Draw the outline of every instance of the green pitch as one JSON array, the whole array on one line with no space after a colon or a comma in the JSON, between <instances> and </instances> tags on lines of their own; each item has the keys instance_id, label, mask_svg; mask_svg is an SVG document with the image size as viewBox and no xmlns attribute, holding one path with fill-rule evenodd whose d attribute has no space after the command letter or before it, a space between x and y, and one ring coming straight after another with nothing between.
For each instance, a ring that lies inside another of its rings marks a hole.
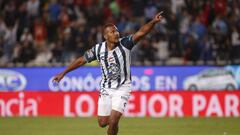
<instances>
[{"instance_id":1,"label":"green pitch","mask_svg":"<svg viewBox=\"0 0 240 135\"><path fill-rule=\"evenodd\" d=\"M240 135L240 118L123 118L120 124L120 129L118 135ZM46 117L40 117L36 118L0 118L0 135L106 135L106 128L99 128L97 124L96 118L68 118Z\"/></svg>"}]
</instances>

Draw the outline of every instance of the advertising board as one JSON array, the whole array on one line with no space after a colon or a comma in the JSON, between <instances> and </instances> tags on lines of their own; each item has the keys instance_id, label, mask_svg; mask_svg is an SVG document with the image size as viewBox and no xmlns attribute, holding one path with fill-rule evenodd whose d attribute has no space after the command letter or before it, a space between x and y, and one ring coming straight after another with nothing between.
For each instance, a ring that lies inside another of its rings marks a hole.
<instances>
[{"instance_id":1,"label":"advertising board","mask_svg":"<svg viewBox=\"0 0 240 135\"><path fill-rule=\"evenodd\" d=\"M228 90L239 89L240 85L240 66L213 67L207 66L195 66L189 67L183 66L176 67L132 67L131 71L132 75L132 91L167 91L190 90ZM64 68L16 68L0 69L0 91L41 91L64 92L88 92L95 91L99 90L99 86L101 79L101 70L97 67L82 67L66 75L59 84L52 83L52 78L57 74L64 70Z\"/></svg>"},{"instance_id":2,"label":"advertising board","mask_svg":"<svg viewBox=\"0 0 240 135\"><path fill-rule=\"evenodd\" d=\"M148 92L141 92L137 91L132 93L125 111L124 116L127 117L239 117L240 113L240 91L234 91L230 92L222 91L213 91L191 92L186 91L178 92L160 92L156 91ZM30 116L34 117L41 116L51 116L74 117L91 117L97 115L97 108L98 92L0 92L0 117L26 116Z\"/></svg>"}]
</instances>

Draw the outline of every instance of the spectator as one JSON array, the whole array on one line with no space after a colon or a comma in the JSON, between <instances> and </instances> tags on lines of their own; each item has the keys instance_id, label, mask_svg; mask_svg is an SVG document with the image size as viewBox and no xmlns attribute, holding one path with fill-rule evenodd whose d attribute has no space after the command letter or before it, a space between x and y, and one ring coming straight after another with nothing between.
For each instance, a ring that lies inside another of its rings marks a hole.
<instances>
[{"instance_id":1,"label":"spectator","mask_svg":"<svg viewBox=\"0 0 240 135\"><path fill-rule=\"evenodd\" d=\"M60 14L61 9L60 8L60 4L56 2L58 1L56 0L50 0L49 6L48 7L49 17L50 21L54 23L56 25L57 25L56 22L57 24L59 14Z\"/></svg>"},{"instance_id":2,"label":"spectator","mask_svg":"<svg viewBox=\"0 0 240 135\"><path fill-rule=\"evenodd\" d=\"M240 30L239 30L235 27L233 27L233 31L231 35L231 39L232 49L231 53L232 57L233 62L234 61L233 63L235 63L235 60L240 60Z\"/></svg>"},{"instance_id":3,"label":"spectator","mask_svg":"<svg viewBox=\"0 0 240 135\"><path fill-rule=\"evenodd\" d=\"M193 35L189 35L188 40L185 46L184 58L186 63L190 61L193 61L196 65L196 63L199 58L199 50L198 52L199 48L197 42Z\"/></svg>"},{"instance_id":4,"label":"spectator","mask_svg":"<svg viewBox=\"0 0 240 135\"><path fill-rule=\"evenodd\" d=\"M3 46L4 44L4 38L1 34L0 37L0 61L2 56L3 56L4 52Z\"/></svg>"},{"instance_id":5,"label":"spectator","mask_svg":"<svg viewBox=\"0 0 240 135\"><path fill-rule=\"evenodd\" d=\"M214 5L215 15L225 16L226 15L227 5L227 0L214 0Z\"/></svg>"},{"instance_id":6,"label":"spectator","mask_svg":"<svg viewBox=\"0 0 240 135\"><path fill-rule=\"evenodd\" d=\"M169 56L169 52L168 47L169 49L168 44L168 42L165 36L163 35L159 38L155 38L153 41L153 47L157 49L156 56L155 56L157 60L159 60L165 63Z\"/></svg>"},{"instance_id":7,"label":"spectator","mask_svg":"<svg viewBox=\"0 0 240 135\"><path fill-rule=\"evenodd\" d=\"M4 14L4 18L5 18L4 20L6 24L7 27L12 27L14 26L17 19L18 19L17 15L16 4L14 1L9 1L11 2L7 3L3 12Z\"/></svg>"},{"instance_id":8,"label":"spectator","mask_svg":"<svg viewBox=\"0 0 240 135\"><path fill-rule=\"evenodd\" d=\"M201 59L205 62L203 63L208 63L206 62L212 60L213 56L213 43L214 45L213 41L214 41L212 37L208 36L205 36L203 42L200 43L201 51L202 49L201 54Z\"/></svg>"},{"instance_id":9,"label":"spectator","mask_svg":"<svg viewBox=\"0 0 240 135\"><path fill-rule=\"evenodd\" d=\"M23 42L20 49L19 50L19 56L17 60L15 61L20 62L26 65L27 63L34 59L35 59L36 53L36 52L32 44L28 42Z\"/></svg>"},{"instance_id":10,"label":"spectator","mask_svg":"<svg viewBox=\"0 0 240 135\"><path fill-rule=\"evenodd\" d=\"M30 32L28 28L25 28L20 40L22 42L28 42L32 43L33 42L33 38L31 33Z\"/></svg>"},{"instance_id":11,"label":"spectator","mask_svg":"<svg viewBox=\"0 0 240 135\"><path fill-rule=\"evenodd\" d=\"M139 50L137 50L141 52L139 52L140 54L140 60L142 64L143 65L144 65L146 61L150 61L153 66L155 63L155 58L156 60L155 56L155 52L157 51L156 47L155 49L150 42L152 42L148 39L145 39L141 41L139 46Z\"/></svg>"},{"instance_id":12,"label":"spectator","mask_svg":"<svg viewBox=\"0 0 240 135\"><path fill-rule=\"evenodd\" d=\"M66 7L62 7L62 8L59 15L59 19L61 27L62 28L64 29L70 26L70 17L67 11L67 8Z\"/></svg>"},{"instance_id":13,"label":"spectator","mask_svg":"<svg viewBox=\"0 0 240 135\"><path fill-rule=\"evenodd\" d=\"M4 37L4 47L3 45L4 49L4 55L7 59L8 61L12 61L12 55L14 47L15 43L16 45L17 40L17 36L16 32L17 34L18 23L14 23L16 24L14 26L10 26L7 28L6 33Z\"/></svg>"},{"instance_id":14,"label":"spectator","mask_svg":"<svg viewBox=\"0 0 240 135\"><path fill-rule=\"evenodd\" d=\"M204 39L205 34L206 36L206 27L200 22L200 18L199 17L195 17L194 22L191 24L190 29L190 33L195 35L196 37L194 38L196 38L198 42L202 42Z\"/></svg>"},{"instance_id":15,"label":"spectator","mask_svg":"<svg viewBox=\"0 0 240 135\"><path fill-rule=\"evenodd\" d=\"M71 61L71 60L74 56L73 57L74 53L73 55L75 48L76 50L75 45L75 43L73 37L72 39L71 30L70 28L66 28L64 31L62 39L63 49L63 58L64 62Z\"/></svg>"},{"instance_id":16,"label":"spectator","mask_svg":"<svg viewBox=\"0 0 240 135\"><path fill-rule=\"evenodd\" d=\"M0 36L3 37L4 37L5 33L6 35L7 28L5 23L1 16L0 17Z\"/></svg>"},{"instance_id":17,"label":"spectator","mask_svg":"<svg viewBox=\"0 0 240 135\"><path fill-rule=\"evenodd\" d=\"M172 4L171 9L172 13L176 14L177 12L178 11L185 5L184 0L171 0L171 6Z\"/></svg>"},{"instance_id":18,"label":"spectator","mask_svg":"<svg viewBox=\"0 0 240 135\"><path fill-rule=\"evenodd\" d=\"M32 64L35 66L48 65L48 64L52 57L52 52L51 54L50 50L44 48L44 50L42 50L37 53L36 58L32 61L31 65Z\"/></svg>"},{"instance_id":19,"label":"spectator","mask_svg":"<svg viewBox=\"0 0 240 135\"><path fill-rule=\"evenodd\" d=\"M32 23L31 19L28 14L27 10L27 6L26 2L23 2L20 6L18 10L18 14L19 20L18 19L19 25L17 32L17 41L20 41L20 39L25 29L26 29L30 30L31 24Z\"/></svg>"},{"instance_id":20,"label":"spectator","mask_svg":"<svg viewBox=\"0 0 240 135\"><path fill-rule=\"evenodd\" d=\"M45 25L42 19L38 18L36 18L34 22L33 31L33 36L36 48L40 49L40 50L44 48L45 48L45 43L47 34L47 30Z\"/></svg>"},{"instance_id":21,"label":"spectator","mask_svg":"<svg viewBox=\"0 0 240 135\"><path fill-rule=\"evenodd\" d=\"M39 0L28 0L27 5L27 12L31 19L33 19L39 15L39 10L40 4Z\"/></svg>"},{"instance_id":22,"label":"spectator","mask_svg":"<svg viewBox=\"0 0 240 135\"><path fill-rule=\"evenodd\" d=\"M157 8L155 4L154 4L152 0L151 0L149 1L148 1L147 5L144 10L144 14L145 14L146 21L148 21L153 18L153 17L157 12Z\"/></svg>"},{"instance_id":23,"label":"spectator","mask_svg":"<svg viewBox=\"0 0 240 135\"><path fill-rule=\"evenodd\" d=\"M61 41L59 41L57 42L52 44L52 48L51 53L52 53L52 57L49 61L53 63L58 62L56 63L63 62L62 58L63 56L62 57L63 53L62 55L63 49Z\"/></svg>"}]
</instances>

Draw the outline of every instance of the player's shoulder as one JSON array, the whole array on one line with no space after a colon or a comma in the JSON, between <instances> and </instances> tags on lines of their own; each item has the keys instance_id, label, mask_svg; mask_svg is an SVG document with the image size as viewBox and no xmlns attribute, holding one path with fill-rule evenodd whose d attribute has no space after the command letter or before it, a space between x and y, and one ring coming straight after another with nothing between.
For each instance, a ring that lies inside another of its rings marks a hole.
<instances>
[{"instance_id":1,"label":"player's shoulder","mask_svg":"<svg viewBox=\"0 0 240 135\"><path fill-rule=\"evenodd\" d=\"M96 53L96 55L103 53L105 50L105 41L98 43L95 44L93 48L94 48L94 50Z\"/></svg>"},{"instance_id":2,"label":"player's shoulder","mask_svg":"<svg viewBox=\"0 0 240 135\"><path fill-rule=\"evenodd\" d=\"M106 41L101 41L103 42L97 43L94 45L97 47L99 47L104 45Z\"/></svg>"},{"instance_id":3,"label":"player's shoulder","mask_svg":"<svg viewBox=\"0 0 240 135\"><path fill-rule=\"evenodd\" d=\"M134 35L127 35L129 36L125 36L120 39L120 44L126 48L126 49L131 50L135 44L132 39L132 36Z\"/></svg>"},{"instance_id":4,"label":"player's shoulder","mask_svg":"<svg viewBox=\"0 0 240 135\"><path fill-rule=\"evenodd\" d=\"M103 42L97 43L92 47L95 48L97 50L101 48L105 42L104 40Z\"/></svg>"},{"instance_id":5,"label":"player's shoulder","mask_svg":"<svg viewBox=\"0 0 240 135\"><path fill-rule=\"evenodd\" d=\"M124 36L120 38L120 41L123 45L124 43L125 45L126 41L131 41L132 39L132 35L126 35L128 36Z\"/></svg>"}]
</instances>

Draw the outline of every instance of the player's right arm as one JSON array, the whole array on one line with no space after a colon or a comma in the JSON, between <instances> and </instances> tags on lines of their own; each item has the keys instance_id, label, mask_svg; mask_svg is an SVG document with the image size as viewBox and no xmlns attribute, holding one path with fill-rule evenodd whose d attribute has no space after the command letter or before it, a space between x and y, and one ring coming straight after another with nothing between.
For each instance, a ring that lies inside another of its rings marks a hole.
<instances>
[{"instance_id":1,"label":"player's right arm","mask_svg":"<svg viewBox=\"0 0 240 135\"><path fill-rule=\"evenodd\" d=\"M86 63L86 61L84 57L85 56L82 56L78 58L74 61L62 72L58 74L54 77L53 81L59 82L67 73L77 68L78 68Z\"/></svg>"},{"instance_id":2,"label":"player's right arm","mask_svg":"<svg viewBox=\"0 0 240 135\"><path fill-rule=\"evenodd\" d=\"M92 47L94 48L87 50L89 51L86 51L84 55L78 58L74 61L62 72L56 75L53 79L53 81L60 82L63 77L69 72L70 72L75 69L80 67L86 63L89 62L96 60L96 58L95 47Z\"/></svg>"}]
</instances>

